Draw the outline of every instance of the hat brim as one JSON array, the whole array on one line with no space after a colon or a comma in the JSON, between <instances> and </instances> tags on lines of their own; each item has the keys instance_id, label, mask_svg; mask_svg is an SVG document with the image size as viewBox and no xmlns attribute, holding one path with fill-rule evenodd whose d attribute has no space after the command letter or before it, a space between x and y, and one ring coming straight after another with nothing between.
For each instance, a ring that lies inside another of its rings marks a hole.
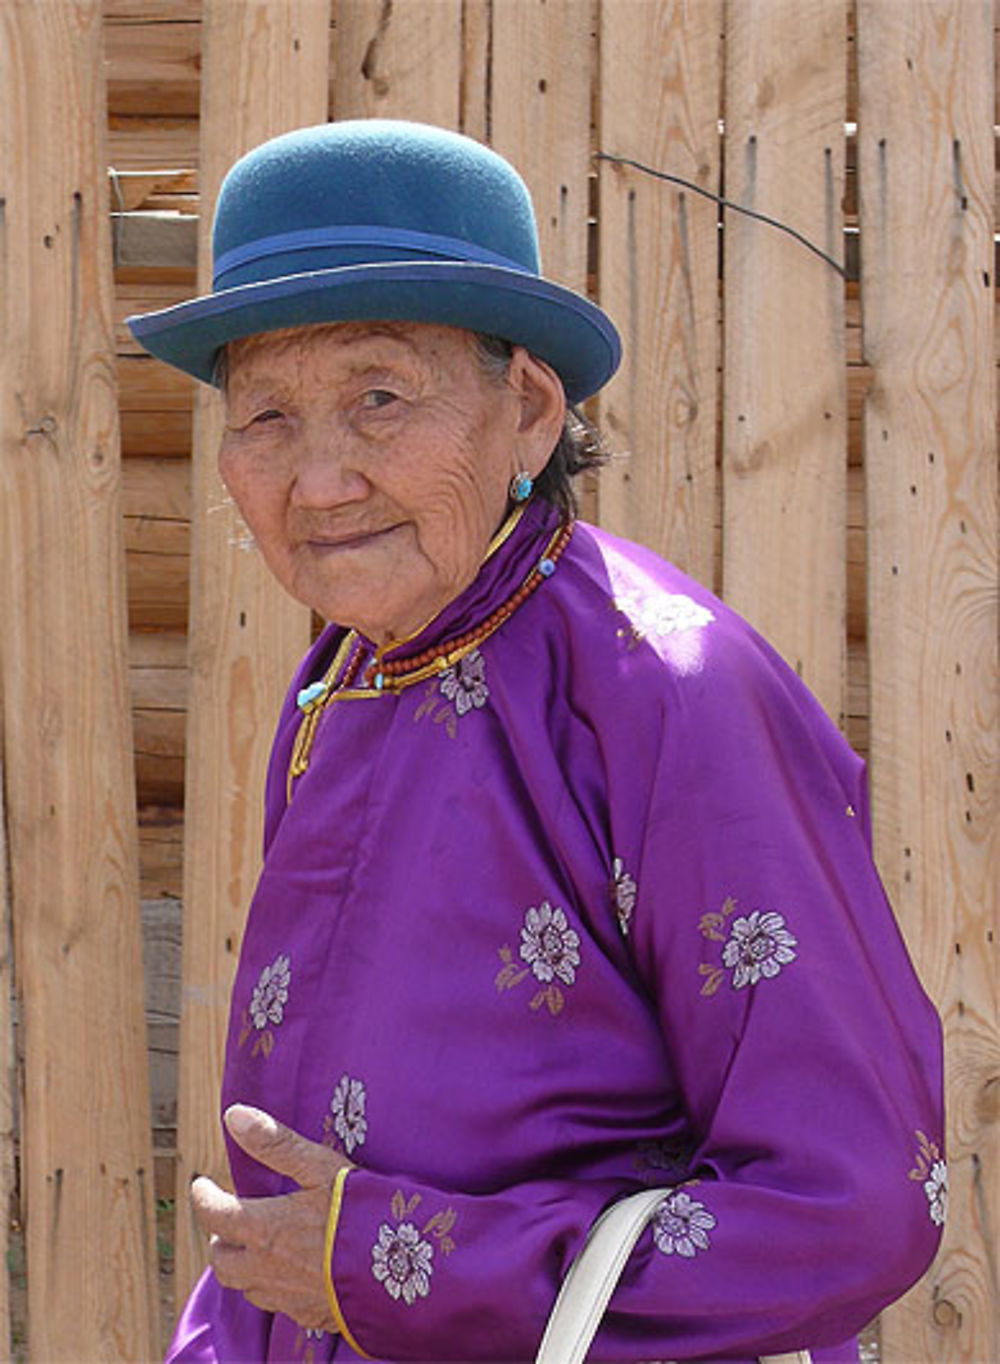
<instances>
[{"instance_id":1,"label":"hat brim","mask_svg":"<svg viewBox=\"0 0 1000 1364\"><path fill-rule=\"evenodd\" d=\"M621 352L619 335L607 315L584 297L537 276L498 266L446 261L371 263L320 270L237 286L126 320L134 337L154 356L204 382L212 383L218 351L228 342L262 332L329 322L364 320L411 321L455 326L476 332L496 335L524 346L559 373L569 402L580 402L600 389L617 369Z\"/></svg>"}]
</instances>

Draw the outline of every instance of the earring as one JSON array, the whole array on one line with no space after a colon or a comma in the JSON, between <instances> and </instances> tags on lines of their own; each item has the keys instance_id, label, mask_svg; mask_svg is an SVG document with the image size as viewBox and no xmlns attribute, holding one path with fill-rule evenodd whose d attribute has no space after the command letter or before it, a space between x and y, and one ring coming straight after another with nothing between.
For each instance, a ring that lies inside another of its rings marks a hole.
<instances>
[{"instance_id":1,"label":"earring","mask_svg":"<svg viewBox=\"0 0 1000 1364\"><path fill-rule=\"evenodd\" d=\"M520 471L512 478L509 488L509 494L514 503L524 503L530 498L533 490L533 480L527 471Z\"/></svg>"}]
</instances>

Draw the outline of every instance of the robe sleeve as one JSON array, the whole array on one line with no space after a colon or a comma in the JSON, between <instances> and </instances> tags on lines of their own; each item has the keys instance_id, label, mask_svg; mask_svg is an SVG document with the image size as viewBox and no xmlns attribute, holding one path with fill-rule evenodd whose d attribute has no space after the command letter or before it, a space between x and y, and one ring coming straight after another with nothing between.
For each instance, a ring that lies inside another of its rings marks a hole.
<instances>
[{"instance_id":1,"label":"robe sleeve","mask_svg":"<svg viewBox=\"0 0 1000 1364\"><path fill-rule=\"evenodd\" d=\"M946 1193L942 1145L940 1027L914 973L872 863L862 769L807 692L763 644L720 634L699 673L677 678L646 773L638 746L632 762L633 791L643 787L644 824L633 837L637 895L628 933L636 968L660 1021L693 1137L686 1179L671 1189L630 1259L590 1355L597 1360L736 1358L833 1345L848 1338L921 1275L937 1249ZM475 1198L360 1169L347 1182L332 1250L332 1278L349 1337L361 1351L381 1360L531 1360L563 1276L601 1207L631 1189L600 1184L534 1183Z\"/></svg>"}]
</instances>

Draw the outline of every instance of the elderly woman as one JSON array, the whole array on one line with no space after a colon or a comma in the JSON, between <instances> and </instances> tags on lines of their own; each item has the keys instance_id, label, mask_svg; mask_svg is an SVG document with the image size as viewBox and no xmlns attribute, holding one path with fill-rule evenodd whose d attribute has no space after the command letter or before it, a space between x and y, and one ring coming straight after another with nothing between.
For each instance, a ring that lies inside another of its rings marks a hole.
<instances>
[{"instance_id":1,"label":"elderly woman","mask_svg":"<svg viewBox=\"0 0 1000 1364\"><path fill-rule=\"evenodd\" d=\"M872 863L862 766L790 669L727 607L650 552L574 520L572 479L594 452L568 405L594 393L617 367L617 333L595 305L539 277L534 219L524 184L503 160L467 138L418 125L370 120L294 132L256 149L229 173L216 214L214 293L131 323L151 353L224 390L227 421L219 457L223 477L276 579L329 622L302 664L278 721L266 790L265 865L249 915L234 992L222 1097L235 1196L202 1179L192 1193L212 1259L176 1327L174 1360L531 1360L566 1270L601 1210L638 1188L662 1186L662 1200L626 1267L594 1346L595 1359L749 1359L809 1347L816 1362L857 1360L856 1330L920 1276L936 1249L944 1207L938 1023L913 974Z\"/></svg>"}]
</instances>

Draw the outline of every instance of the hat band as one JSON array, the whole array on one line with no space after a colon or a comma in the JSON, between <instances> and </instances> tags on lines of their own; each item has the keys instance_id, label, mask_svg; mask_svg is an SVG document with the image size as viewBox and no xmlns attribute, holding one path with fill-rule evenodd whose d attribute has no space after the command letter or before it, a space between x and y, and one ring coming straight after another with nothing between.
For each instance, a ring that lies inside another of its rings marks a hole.
<instances>
[{"instance_id":1,"label":"hat band","mask_svg":"<svg viewBox=\"0 0 1000 1364\"><path fill-rule=\"evenodd\" d=\"M525 264L462 239L376 225L352 225L302 230L260 238L224 252L214 263L213 289L218 289L224 276L230 271L253 261L297 251L309 251L318 247L362 246L380 248L393 247L448 259L501 266L525 273L534 273Z\"/></svg>"}]
</instances>

